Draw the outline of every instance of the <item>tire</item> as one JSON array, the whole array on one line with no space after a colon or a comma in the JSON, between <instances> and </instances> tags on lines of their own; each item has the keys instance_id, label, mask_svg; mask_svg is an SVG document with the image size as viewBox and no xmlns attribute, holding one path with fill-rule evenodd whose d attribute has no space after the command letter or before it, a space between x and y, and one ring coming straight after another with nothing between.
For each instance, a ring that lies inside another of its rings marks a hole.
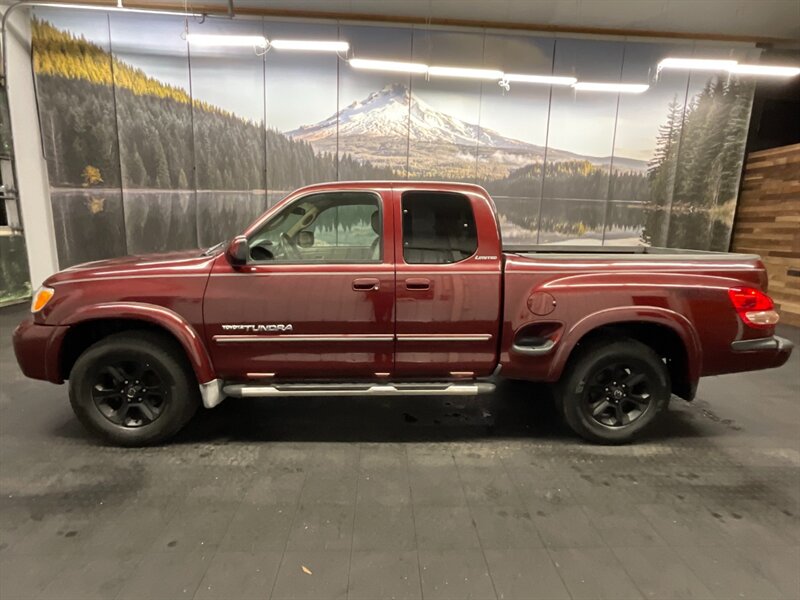
<instances>
[{"instance_id":1,"label":"tire","mask_svg":"<svg viewBox=\"0 0 800 600\"><path fill-rule=\"evenodd\" d=\"M671 386L667 367L657 353L647 345L630 338L619 338L612 341L590 343L579 349L567 368L558 387L558 405L566 422L574 432L588 441L605 444L622 444L632 441L647 427L668 404L671 394Z\"/></svg>"},{"instance_id":2,"label":"tire","mask_svg":"<svg viewBox=\"0 0 800 600\"><path fill-rule=\"evenodd\" d=\"M80 422L90 431L113 444L123 446L143 446L157 444L173 436L191 419L199 404L199 388L182 349L173 339L157 333L138 331L111 335L93 344L78 357L69 375L69 395L72 408Z\"/></svg>"}]
</instances>

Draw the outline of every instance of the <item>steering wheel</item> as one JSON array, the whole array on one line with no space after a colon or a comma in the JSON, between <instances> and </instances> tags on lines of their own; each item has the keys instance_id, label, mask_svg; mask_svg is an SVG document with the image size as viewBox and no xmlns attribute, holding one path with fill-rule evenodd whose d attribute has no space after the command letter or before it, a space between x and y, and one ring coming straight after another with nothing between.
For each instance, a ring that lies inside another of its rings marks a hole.
<instances>
[{"instance_id":1,"label":"steering wheel","mask_svg":"<svg viewBox=\"0 0 800 600\"><path fill-rule=\"evenodd\" d=\"M295 258L295 259L302 257L296 245L292 239L284 232L280 236L282 246L288 257Z\"/></svg>"}]
</instances>

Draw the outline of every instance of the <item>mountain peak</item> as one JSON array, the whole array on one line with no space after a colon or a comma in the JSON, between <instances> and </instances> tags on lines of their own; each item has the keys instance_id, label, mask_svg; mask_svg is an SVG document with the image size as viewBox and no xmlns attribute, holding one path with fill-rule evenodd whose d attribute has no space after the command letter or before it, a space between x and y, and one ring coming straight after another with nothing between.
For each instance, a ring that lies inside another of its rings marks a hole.
<instances>
[{"instance_id":1,"label":"mountain peak","mask_svg":"<svg viewBox=\"0 0 800 600\"><path fill-rule=\"evenodd\" d=\"M387 85L379 91L371 92L367 97L362 100L357 100L348 105L344 110L339 113L350 111L357 108L367 106L373 108L375 104L382 102L398 102L407 103L410 98L409 90L404 84L395 83Z\"/></svg>"},{"instance_id":2,"label":"mountain peak","mask_svg":"<svg viewBox=\"0 0 800 600\"><path fill-rule=\"evenodd\" d=\"M335 152L344 148L358 158L371 161L373 165L406 164L409 144L414 143L417 152L431 152L438 160L449 161L454 165L475 162L476 148L481 147L481 155L491 160L498 169L506 171L544 159L544 147L525 141L508 137L487 127L466 121L437 109L414 94L403 83L392 83L357 100L322 121L286 132L287 136L310 143L318 151ZM551 148L547 155L550 160L564 160L585 159L595 164L608 164L608 158L582 156L571 152Z\"/></svg>"},{"instance_id":3,"label":"mountain peak","mask_svg":"<svg viewBox=\"0 0 800 600\"><path fill-rule=\"evenodd\" d=\"M387 85L379 91L372 92L363 100L354 102L351 106L369 106L371 110L376 105L388 103L401 103L406 105L410 102L415 102L418 100L411 95L408 87L403 84L397 83Z\"/></svg>"},{"instance_id":4,"label":"mountain peak","mask_svg":"<svg viewBox=\"0 0 800 600\"><path fill-rule=\"evenodd\" d=\"M378 92L375 94L380 95L388 95L398 97L405 97L409 95L409 88L405 84L401 83L392 83L388 84Z\"/></svg>"},{"instance_id":5,"label":"mountain peak","mask_svg":"<svg viewBox=\"0 0 800 600\"><path fill-rule=\"evenodd\" d=\"M393 145L394 140L404 140L409 137L419 142L439 144L449 144L455 147L474 148L478 142L493 147L517 150L540 150L525 142L506 137L492 130L463 120L438 110L411 92L406 84L400 83L391 83L350 104L325 120L287 132L288 136L320 145L334 139L363 138L382 139Z\"/></svg>"}]
</instances>

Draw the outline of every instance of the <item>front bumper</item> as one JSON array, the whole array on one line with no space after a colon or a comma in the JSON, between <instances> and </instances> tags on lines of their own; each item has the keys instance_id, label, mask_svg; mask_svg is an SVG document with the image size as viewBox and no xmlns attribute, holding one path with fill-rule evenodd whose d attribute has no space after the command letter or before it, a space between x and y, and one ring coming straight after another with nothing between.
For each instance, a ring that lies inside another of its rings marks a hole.
<instances>
[{"instance_id":1,"label":"front bumper","mask_svg":"<svg viewBox=\"0 0 800 600\"><path fill-rule=\"evenodd\" d=\"M12 339L16 359L24 375L30 378L50 381L54 383L63 383L59 365L60 361L61 345L69 326L48 326L35 323L31 316L20 323L13 332Z\"/></svg>"},{"instance_id":2,"label":"front bumper","mask_svg":"<svg viewBox=\"0 0 800 600\"><path fill-rule=\"evenodd\" d=\"M731 343L731 351L737 355L746 355L749 360L753 360L759 366L753 366L752 369L769 368L777 367L781 366L787 362L792 352L794 345L790 340L779 336L771 336L771 337L746 340L739 340Z\"/></svg>"}]
</instances>

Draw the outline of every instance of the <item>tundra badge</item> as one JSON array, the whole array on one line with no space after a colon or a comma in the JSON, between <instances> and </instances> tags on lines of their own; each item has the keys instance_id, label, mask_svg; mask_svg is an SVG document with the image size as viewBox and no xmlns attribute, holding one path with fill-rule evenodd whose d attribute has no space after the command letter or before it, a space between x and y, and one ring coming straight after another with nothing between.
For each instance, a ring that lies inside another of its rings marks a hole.
<instances>
[{"instance_id":1,"label":"tundra badge","mask_svg":"<svg viewBox=\"0 0 800 600\"><path fill-rule=\"evenodd\" d=\"M223 324L222 326L223 330L230 331L244 331L253 333L258 332L291 332L293 329L292 324Z\"/></svg>"}]
</instances>

